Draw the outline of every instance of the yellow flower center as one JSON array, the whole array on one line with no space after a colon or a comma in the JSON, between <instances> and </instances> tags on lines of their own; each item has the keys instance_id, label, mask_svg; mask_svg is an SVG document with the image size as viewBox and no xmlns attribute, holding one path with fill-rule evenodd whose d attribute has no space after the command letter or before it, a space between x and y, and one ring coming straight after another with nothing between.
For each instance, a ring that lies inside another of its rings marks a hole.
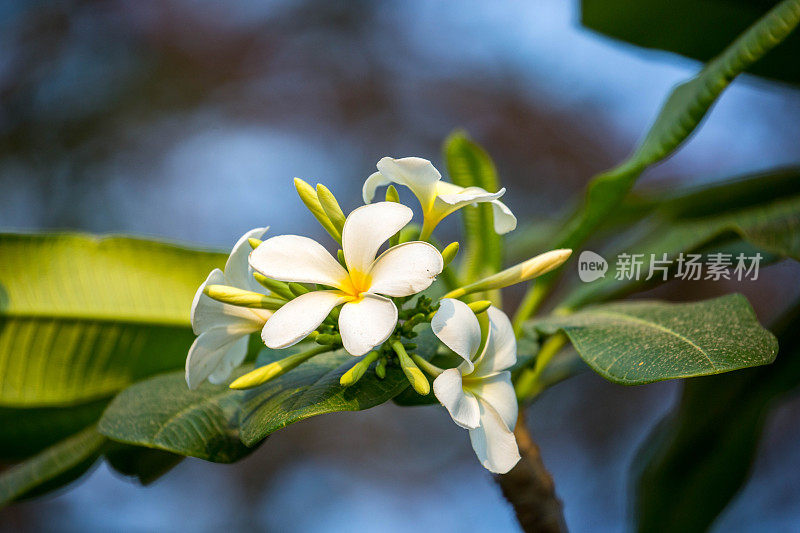
<instances>
[{"instance_id":1,"label":"yellow flower center","mask_svg":"<svg viewBox=\"0 0 800 533\"><path fill-rule=\"evenodd\" d=\"M372 280L368 273L362 272L355 270L351 270L347 278L343 281L341 289L348 298L348 301L357 303L363 299L364 293L368 292L372 284Z\"/></svg>"}]
</instances>

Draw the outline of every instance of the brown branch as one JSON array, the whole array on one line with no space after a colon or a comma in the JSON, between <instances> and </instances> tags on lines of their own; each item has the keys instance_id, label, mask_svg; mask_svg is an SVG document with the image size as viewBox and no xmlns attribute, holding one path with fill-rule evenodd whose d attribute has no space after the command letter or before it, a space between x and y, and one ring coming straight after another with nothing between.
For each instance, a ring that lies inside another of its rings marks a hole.
<instances>
[{"instance_id":1,"label":"brown branch","mask_svg":"<svg viewBox=\"0 0 800 533\"><path fill-rule=\"evenodd\" d=\"M523 412L521 408L514 433L519 447L521 458L519 462L510 472L495 477L505 497L512 505L522 529L527 533L559 533L567 531L561 504L555 493L555 487L552 477L543 464L539 449L526 427Z\"/></svg>"}]
</instances>

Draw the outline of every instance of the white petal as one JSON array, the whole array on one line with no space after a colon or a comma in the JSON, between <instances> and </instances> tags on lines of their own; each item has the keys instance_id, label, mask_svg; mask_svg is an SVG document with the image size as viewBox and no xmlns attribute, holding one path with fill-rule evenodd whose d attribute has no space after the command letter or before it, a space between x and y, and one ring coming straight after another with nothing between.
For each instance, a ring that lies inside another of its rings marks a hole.
<instances>
[{"instance_id":1,"label":"white petal","mask_svg":"<svg viewBox=\"0 0 800 533\"><path fill-rule=\"evenodd\" d=\"M379 172L375 172L368 177L362 188L362 196L365 204L369 204L374 198L377 188L391 183L391 180L388 179Z\"/></svg>"},{"instance_id":2,"label":"white petal","mask_svg":"<svg viewBox=\"0 0 800 533\"><path fill-rule=\"evenodd\" d=\"M445 208L451 211L472 204L494 201L503 196L505 192L505 188L501 188L497 193L490 193L484 189L479 187L473 187L463 188L459 186L445 182L440 182L438 188L438 200L449 205Z\"/></svg>"},{"instance_id":3,"label":"white petal","mask_svg":"<svg viewBox=\"0 0 800 533\"><path fill-rule=\"evenodd\" d=\"M248 342L248 335L232 335L223 328L215 328L201 334L196 338L189 351L186 362L185 371L185 378L190 389L195 389L207 378L221 367L225 368L232 362L241 363L246 354ZM229 366L228 375L233 367Z\"/></svg>"},{"instance_id":4,"label":"white petal","mask_svg":"<svg viewBox=\"0 0 800 533\"><path fill-rule=\"evenodd\" d=\"M224 268L224 274L227 281L227 285L246 290L267 294L267 290L255 281L250 271L248 260L251 249L248 239L252 238L261 239L268 229L268 227L252 229L241 237L234 246Z\"/></svg>"},{"instance_id":5,"label":"white petal","mask_svg":"<svg viewBox=\"0 0 800 533\"><path fill-rule=\"evenodd\" d=\"M470 430L470 439L475 452L484 467L494 473L501 474L506 473L514 467L520 458L518 447L513 432L509 430L505 423L494 409L486 403L479 401L480 409L480 427Z\"/></svg>"},{"instance_id":6,"label":"white petal","mask_svg":"<svg viewBox=\"0 0 800 533\"><path fill-rule=\"evenodd\" d=\"M342 232L342 244L345 260L349 271L366 274L369 270L381 245L410 221L413 216L412 210L406 206L395 202L379 202L359 207L353 211L347 216Z\"/></svg>"},{"instance_id":7,"label":"white petal","mask_svg":"<svg viewBox=\"0 0 800 533\"><path fill-rule=\"evenodd\" d=\"M431 326L434 333L444 344L464 359L466 364L465 373L470 373L473 369L472 357L476 354L481 342L481 332L478 320L474 313L465 303L454 299L446 298L441 300L439 309L432 319Z\"/></svg>"},{"instance_id":8,"label":"white petal","mask_svg":"<svg viewBox=\"0 0 800 533\"><path fill-rule=\"evenodd\" d=\"M498 200L491 201L491 203L493 210L494 228L496 233L500 234L504 234L514 230L517 225L517 219L507 206Z\"/></svg>"},{"instance_id":9,"label":"white petal","mask_svg":"<svg viewBox=\"0 0 800 533\"><path fill-rule=\"evenodd\" d=\"M384 178L409 187L418 199L424 211L429 210L432 206L437 193L437 185L441 178L441 174L428 160L416 157L409 157L397 159L385 157L378 162L377 167Z\"/></svg>"},{"instance_id":10,"label":"white petal","mask_svg":"<svg viewBox=\"0 0 800 533\"><path fill-rule=\"evenodd\" d=\"M516 423L518 412L518 404L514 388L511 379L511 372L504 371L489 377L475 380L468 380L467 390L471 392L483 402L487 403L497 412L512 432Z\"/></svg>"},{"instance_id":11,"label":"white petal","mask_svg":"<svg viewBox=\"0 0 800 533\"><path fill-rule=\"evenodd\" d=\"M194 333L198 335L213 328L220 327L225 327L231 332L251 333L259 330L270 315L270 311L244 308L219 302L205 295L203 291L207 285L220 284L226 284L226 280L222 271L215 269L210 273L208 277L198 289L193 300L190 317Z\"/></svg>"},{"instance_id":12,"label":"white petal","mask_svg":"<svg viewBox=\"0 0 800 533\"><path fill-rule=\"evenodd\" d=\"M305 237L293 235L280 235L266 240L251 252L249 262L253 269L270 278L288 282L298 282L317 283L330 286L339 287L348 279L348 275L344 268L328 252L322 245L311 239Z\"/></svg>"},{"instance_id":13,"label":"white petal","mask_svg":"<svg viewBox=\"0 0 800 533\"><path fill-rule=\"evenodd\" d=\"M213 373L208 376L208 381L213 384L221 384L228 380L233 370L242 364L247 354L247 349L249 342L249 336L245 336L231 346L228 352L222 359Z\"/></svg>"},{"instance_id":14,"label":"white petal","mask_svg":"<svg viewBox=\"0 0 800 533\"><path fill-rule=\"evenodd\" d=\"M467 429L476 429L480 423L480 411L477 398L470 392L463 390L461 373L458 369L452 368L445 371L434 379L433 388L435 396L448 411L456 424Z\"/></svg>"},{"instance_id":15,"label":"white petal","mask_svg":"<svg viewBox=\"0 0 800 533\"><path fill-rule=\"evenodd\" d=\"M398 319L398 312L393 302L386 298L371 294L364 294L360 301L347 303L342 307L339 318L339 328L344 349L353 356L359 356L365 354L388 339L394 330Z\"/></svg>"},{"instance_id":16,"label":"white petal","mask_svg":"<svg viewBox=\"0 0 800 533\"><path fill-rule=\"evenodd\" d=\"M497 308L493 306L487 310L490 322L489 336L481 356L475 360L475 369L472 375L479 376L487 376L512 367L516 362L516 339L512 325L507 315Z\"/></svg>"},{"instance_id":17,"label":"white petal","mask_svg":"<svg viewBox=\"0 0 800 533\"><path fill-rule=\"evenodd\" d=\"M319 326L335 306L346 300L345 296L337 291L313 291L302 295L286 303L272 315L263 328L261 336L266 346L272 349L284 348L295 344L306 337Z\"/></svg>"},{"instance_id":18,"label":"white petal","mask_svg":"<svg viewBox=\"0 0 800 533\"><path fill-rule=\"evenodd\" d=\"M370 272L371 284L369 291L394 297L410 296L428 288L442 271L444 266L442 256L436 248L425 242L416 241L405 243L392 247L381 255L373 264Z\"/></svg>"}]
</instances>

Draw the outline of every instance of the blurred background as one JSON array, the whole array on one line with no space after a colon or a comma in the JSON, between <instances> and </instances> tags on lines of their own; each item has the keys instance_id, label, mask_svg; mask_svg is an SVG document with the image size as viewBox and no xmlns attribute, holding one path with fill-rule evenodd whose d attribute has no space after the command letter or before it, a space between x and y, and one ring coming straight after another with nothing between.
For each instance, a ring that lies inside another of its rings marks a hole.
<instances>
[{"instance_id":1,"label":"blurred background","mask_svg":"<svg viewBox=\"0 0 800 533\"><path fill-rule=\"evenodd\" d=\"M648 125L671 87L699 70L700 63L664 52L646 51L596 34L580 26L578 2L561 0L468 2L409 0L393 2L272 0L48 1L0 0L0 228L4 230L64 229L152 236L228 249L248 228L269 224L274 232L326 238L296 197L291 177L328 184L347 211L360 204L360 187L380 157L418 155L432 160L441 170L440 143L453 128L464 128L491 153L509 193L504 199L523 223L553 219L565 210L591 176L625 157ZM437 529L441 531L515 531L513 511L473 455L467 435L438 408L401 408L388 404L363 413L341 413L308 420L272 435L250 458L229 467L188 459L152 486L143 489L100 466L69 491L17 505L0 513L0 529L70 531L202 531L230 527L276 531L325 531ZM628 466L638 446L675 399L676 383L624 389L587 373L550 390L529 410L529 423L565 505L566 521L573 531L618 531L628 526ZM800 91L744 75L731 86L687 147L641 179L641 187L705 182L800 161ZM783 403L771 416L751 481L714 527L720 531L751 529L789 530L800 521L800 480L793 465L800 464L800 399ZM737 290L749 296L765 324L800 293L798 265L785 262L766 268L758 282L720 283L711 287L671 282L653 294L667 299L690 299Z\"/></svg>"}]
</instances>

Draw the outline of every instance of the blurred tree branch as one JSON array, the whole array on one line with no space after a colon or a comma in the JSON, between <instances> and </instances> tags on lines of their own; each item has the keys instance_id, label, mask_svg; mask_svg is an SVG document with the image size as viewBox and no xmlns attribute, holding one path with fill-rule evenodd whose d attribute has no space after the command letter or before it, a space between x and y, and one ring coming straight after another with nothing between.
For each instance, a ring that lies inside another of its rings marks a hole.
<instances>
[{"instance_id":1,"label":"blurred tree branch","mask_svg":"<svg viewBox=\"0 0 800 533\"><path fill-rule=\"evenodd\" d=\"M563 515L562 505L555 492L555 487L552 477L543 464L539 448L533 439L525 424L524 412L521 407L514 432L521 456L520 462L509 472L495 477L505 497L512 505L521 527L526 533L541 532L553 533L567 531L566 524Z\"/></svg>"}]
</instances>

